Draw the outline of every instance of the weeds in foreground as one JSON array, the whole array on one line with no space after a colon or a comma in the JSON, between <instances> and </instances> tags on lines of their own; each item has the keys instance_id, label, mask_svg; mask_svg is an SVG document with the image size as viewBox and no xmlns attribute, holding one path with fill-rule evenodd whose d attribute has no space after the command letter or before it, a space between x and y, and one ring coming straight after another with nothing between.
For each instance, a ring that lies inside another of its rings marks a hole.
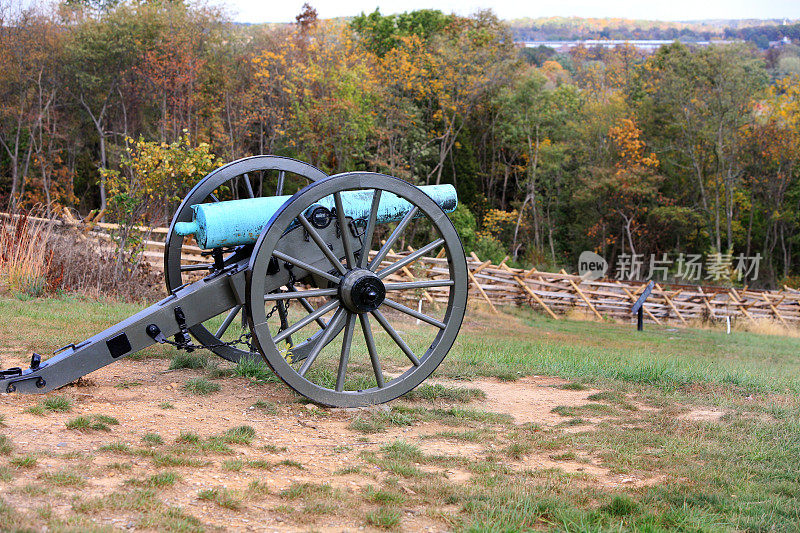
<instances>
[{"instance_id":1,"label":"weeds in foreground","mask_svg":"<svg viewBox=\"0 0 800 533\"><path fill-rule=\"evenodd\" d=\"M51 472L47 472L40 475L39 478L45 481L58 486L81 488L86 485L86 480L83 476L74 471L68 470L60 470L62 471Z\"/></svg>"},{"instance_id":2,"label":"weeds in foreground","mask_svg":"<svg viewBox=\"0 0 800 533\"><path fill-rule=\"evenodd\" d=\"M263 361L253 358L241 358L232 371L234 375L248 378L254 382L265 383L278 383L280 380Z\"/></svg>"},{"instance_id":3,"label":"weeds in foreground","mask_svg":"<svg viewBox=\"0 0 800 533\"><path fill-rule=\"evenodd\" d=\"M251 426L243 425L230 429L217 438L228 444L250 444L256 435L256 431Z\"/></svg>"},{"instance_id":4,"label":"weeds in foreground","mask_svg":"<svg viewBox=\"0 0 800 533\"><path fill-rule=\"evenodd\" d=\"M432 384L423 384L405 394L402 399L412 401L418 400L431 401L445 401L463 403L468 403L474 400L481 400L486 398L486 394L481 389L449 386L440 384Z\"/></svg>"},{"instance_id":5,"label":"weeds in foreground","mask_svg":"<svg viewBox=\"0 0 800 533\"><path fill-rule=\"evenodd\" d=\"M230 459L232 460L227 460L223 462L221 466L223 470L232 471L238 472L242 470L245 464L244 460L240 459Z\"/></svg>"},{"instance_id":6,"label":"weeds in foreground","mask_svg":"<svg viewBox=\"0 0 800 533\"><path fill-rule=\"evenodd\" d=\"M305 470L305 468L302 464L295 460L289 459L285 459L275 464L278 466L284 466L301 470Z\"/></svg>"},{"instance_id":7,"label":"weeds in foreground","mask_svg":"<svg viewBox=\"0 0 800 533\"><path fill-rule=\"evenodd\" d=\"M399 526L401 519L401 513L397 508L381 507L376 510L368 512L366 516L366 521L368 525L384 529L393 529Z\"/></svg>"},{"instance_id":8,"label":"weeds in foreground","mask_svg":"<svg viewBox=\"0 0 800 533\"><path fill-rule=\"evenodd\" d=\"M13 446L9 438L5 435L0 435L0 455L9 455L13 450Z\"/></svg>"},{"instance_id":9,"label":"weeds in foreground","mask_svg":"<svg viewBox=\"0 0 800 533\"><path fill-rule=\"evenodd\" d=\"M115 388L122 389L124 390L140 386L142 385L142 383L137 381L128 381L126 380L121 382L114 385Z\"/></svg>"},{"instance_id":10,"label":"weeds in foreground","mask_svg":"<svg viewBox=\"0 0 800 533\"><path fill-rule=\"evenodd\" d=\"M169 370L184 369L202 369L208 367L208 356L203 353L197 353L179 352L173 356L169 366Z\"/></svg>"},{"instance_id":11,"label":"weeds in foreground","mask_svg":"<svg viewBox=\"0 0 800 533\"><path fill-rule=\"evenodd\" d=\"M221 389L220 385L202 378L195 378L186 381L183 388L188 392L198 395L206 395L217 392Z\"/></svg>"},{"instance_id":12,"label":"weeds in foreground","mask_svg":"<svg viewBox=\"0 0 800 533\"><path fill-rule=\"evenodd\" d=\"M86 416L78 416L66 422L66 427L71 430L84 431L94 430L105 431L110 431L110 425L119 425L119 421L115 418L107 415L95 414L88 417Z\"/></svg>"},{"instance_id":13,"label":"weeds in foreground","mask_svg":"<svg viewBox=\"0 0 800 533\"><path fill-rule=\"evenodd\" d=\"M125 481L125 484L136 487L159 489L173 486L175 483L181 479L179 475L173 472L163 472L149 476L144 479L130 479Z\"/></svg>"},{"instance_id":14,"label":"weeds in foreground","mask_svg":"<svg viewBox=\"0 0 800 533\"><path fill-rule=\"evenodd\" d=\"M224 487L216 487L211 489L205 489L198 492L198 498L202 500L211 501L224 508L232 510L237 510L241 508L242 504L241 498L236 497L233 492Z\"/></svg>"},{"instance_id":15,"label":"weeds in foreground","mask_svg":"<svg viewBox=\"0 0 800 533\"><path fill-rule=\"evenodd\" d=\"M147 433L142 436L142 442L145 444L154 446L163 444L164 442L163 438L157 433Z\"/></svg>"},{"instance_id":16,"label":"weeds in foreground","mask_svg":"<svg viewBox=\"0 0 800 533\"><path fill-rule=\"evenodd\" d=\"M117 441L119 442L114 442L100 447L99 450L101 451L105 451L121 453L129 453L131 450L129 445L125 443Z\"/></svg>"},{"instance_id":17,"label":"weeds in foreground","mask_svg":"<svg viewBox=\"0 0 800 533\"><path fill-rule=\"evenodd\" d=\"M49 412L70 412L72 409L72 402L67 398L60 396L54 396L43 399L36 405L26 409L26 412L38 415L43 415Z\"/></svg>"},{"instance_id":18,"label":"weeds in foreground","mask_svg":"<svg viewBox=\"0 0 800 533\"><path fill-rule=\"evenodd\" d=\"M51 263L54 255L47 244L52 232L52 224L46 221L42 221L31 218L26 213L17 217L16 222L0 224L0 282L4 283L12 293L23 297L34 298L41 296L48 290L48 286L56 284L51 271Z\"/></svg>"},{"instance_id":19,"label":"weeds in foreground","mask_svg":"<svg viewBox=\"0 0 800 533\"><path fill-rule=\"evenodd\" d=\"M118 492L113 492L104 496L93 498L86 500L76 500L73 504L73 510L82 514L96 514L111 511L131 511L148 512L160 508L163 504L157 497L156 493L151 489L137 489L132 491Z\"/></svg>"},{"instance_id":20,"label":"weeds in foreground","mask_svg":"<svg viewBox=\"0 0 800 533\"><path fill-rule=\"evenodd\" d=\"M277 405L273 402L262 400L257 400L251 407L251 409L257 409L267 414L273 415L277 415L278 413Z\"/></svg>"},{"instance_id":21,"label":"weeds in foreground","mask_svg":"<svg viewBox=\"0 0 800 533\"><path fill-rule=\"evenodd\" d=\"M32 468L37 465L37 460L36 456L32 455L25 455L12 458L8 463L13 467L19 469L27 469Z\"/></svg>"},{"instance_id":22,"label":"weeds in foreground","mask_svg":"<svg viewBox=\"0 0 800 533\"><path fill-rule=\"evenodd\" d=\"M364 498L371 502L383 505L401 505L406 499L406 497L398 492L385 489L375 489L372 485L368 485L363 491Z\"/></svg>"}]
</instances>

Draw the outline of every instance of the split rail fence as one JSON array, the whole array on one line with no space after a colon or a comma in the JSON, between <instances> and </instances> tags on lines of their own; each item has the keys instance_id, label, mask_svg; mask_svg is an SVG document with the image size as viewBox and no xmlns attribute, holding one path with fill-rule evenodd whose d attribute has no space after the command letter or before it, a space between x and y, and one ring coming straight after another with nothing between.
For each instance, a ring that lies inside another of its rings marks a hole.
<instances>
[{"instance_id":1,"label":"split rail fence","mask_svg":"<svg viewBox=\"0 0 800 533\"><path fill-rule=\"evenodd\" d=\"M632 321L631 307L646 286L646 282L609 280L587 280L562 270L558 273L512 268L503 261L499 264L483 261L472 252L468 257L470 299L472 303L482 303L495 314L501 306L533 306L557 320L569 313L582 312L599 319L608 317ZM644 305L645 321L661 324L687 324L691 321L723 321L727 319L754 322L768 320L778 322L787 327L800 327L800 291L784 286L782 290L758 290L743 288L664 284L657 283ZM420 257L412 270L405 266L391 276L399 280L447 276L447 259L440 257ZM147 235L143 257L155 270L163 270L164 241L168 228L142 228ZM110 233L117 225L87 220L80 221L67 214L55 224L76 226L105 245L111 246ZM418 295L423 303L446 302L448 288L427 288ZM201 255L200 247L184 245L183 261L187 263L209 263L209 258ZM413 252L411 247L404 251L388 253L385 259L386 265Z\"/></svg>"}]
</instances>

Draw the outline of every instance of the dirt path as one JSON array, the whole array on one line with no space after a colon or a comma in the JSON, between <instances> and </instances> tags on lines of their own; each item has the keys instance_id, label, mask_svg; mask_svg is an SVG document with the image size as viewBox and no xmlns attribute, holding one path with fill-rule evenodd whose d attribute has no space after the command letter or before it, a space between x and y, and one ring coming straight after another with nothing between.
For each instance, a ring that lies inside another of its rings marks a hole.
<instances>
[{"instance_id":1,"label":"dirt path","mask_svg":"<svg viewBox=\"0 0 800 533\"><path fill-rule=\"evenodd\" d=\"M241 378L218 379L221 391L200 397L183 390L184 381L204 374L193 370L165 371L168 361L159 358L141 361L125 360L90 375L86 386L70 386L50 395L67 397L73 404L70 412L29 413L43 397L0 395L0 411L5 425L0 432L8 438L14 449L0 463L8 465L0 483L4 501L20 512L36 512L44 524L55 519L70 521L77 515L96 524L126 529L165 529L168 512L162 509L151 525L141 518L151 512L146 502L122 504L109 501L109 494L129 493L132 487L146 487L148 477L165 472L177 474L176 482L153 488L165 510L175 506L207 527L246 531L314 529L323 531L371 529L366 514L377 507L363 496L386 480L389 473L380 460L369 460L397 440L414 443L426 454L443 457L441 466L415 463L415 467L455 483L469 483L471 472L445 460L477 461L494 452L505 436L497 433L490 442L472 441L447 436L456 428L436 419L398 425L391 422L377 434L355 430L354 420L388 417L386 406L362 410L325 409L303 403L282 384L256 384ZM582 406L596 390L563 390L564 381L555 378L527 377L511 383L490 379L456 384L483 390L487 397L462 407L510 415L514 424L532 424L551 429L564 420L552 410L554 406ZM450 530L446 515L456 509L440 508L432 512L416 499L415 478L399 476L394 487L413 502L399 505L402 530ZM629 482L611 474L588 457L559 460L533 454L508 462L512 468L556 468L567 472L582 473L607 486ZM176 443L189 431L204 442L242 425L256 430L250 443L227 443L227 450L188 451ZM320 495L320 501L329 502L344 497L359 509L331 507L315 513L307 493L293 499L286 491L327 483L339 496ZM120 423L105 430L68 430L67 422L81 416L91 420L98 415L112 416ZM199 499L199 491L223 487L240 503L226 506L218 500ZM21 466L19 458L30 454L37 458L34 466ZM425 407L445 409L453 405L437 401ZM163 443L142 441L147 434L157 435ZM482 431L506 432L513 424ZM65 474L78 475L82 480L62 480ZM253 407L260 399L267 404Z\"/></svg>"}]
</instances>

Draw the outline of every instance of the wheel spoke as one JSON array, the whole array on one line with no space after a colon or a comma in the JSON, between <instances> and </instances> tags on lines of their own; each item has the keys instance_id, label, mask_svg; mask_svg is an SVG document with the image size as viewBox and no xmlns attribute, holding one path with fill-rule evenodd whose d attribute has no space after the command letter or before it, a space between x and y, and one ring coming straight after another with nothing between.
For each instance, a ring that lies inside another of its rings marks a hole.
<instances>
[{"instance_id":1,"label":"wheel spoke","mask_svg":"<svg viewBox=\"0 0 800 533\"><path fill-rule=\"evenodd\" d=\"M321 351L328 343L336 333L340 323L346 312L344 307L340 306L328 324L322 335L315 345L298 371L299 376L304 376Z\"/></svg>"},{"instance_id":2,"label":"wheel spoke","mask_svg":"<svg viewBox=\"0 0 800 533\"><path fill-rule=\"evenodd\" d=\"M311 322L317 319L330 311L339 304L339 300L331 300L316 310L289 327L278 333L273 339L275 343L279 342L301 329ZM323 330L327 329L331 322L324 323Z\"/></svg>"},{"instance_id":3,"label":"wheel spoke","mask_svg":"<svg viewBox=\"0 0 800 533\"><path fill-rule=\"evenodd\" d=\"M347 267L351 269L355 267L355 260L353 255L352 244L347 229L346 218L340 193L336 192L334 195L334 199L337 215L337 220L344 248Z\"/></svg>"},{"instance_id":4,"label":"wheel spoke","mask_svg":"<svg viewBox=\"0 0 800 533\"><path fill-rule=\"evenodd\" d=\"M233 308L228 314L219 328L215 334L215 335L219 340L223 336L232 322L243 306L240 304Z\"/></svg>"},{"instance_id":5,"label":"wheel spoke","mask_svg":"<svg viewBox=\"0 0 800 533\"><path fill-rule=\"evenodd\" d=\"M392 308L402 312L427 323L435 326L441 329L446 329L446 324L429 316L419 312L402 304L389 299L384 299L383 303Z\"/></svg>"},{"instance_id":6,"label":"wheel spoke","mask_svg":"<svg viewBox=\"0 0 800 533\"><path fill-rule=\"evenodd\" d=\"M278 177L278 181L276 189L276 196L280 196L283 195L284 184L285 180L285 171L281 170L279 173Z\"/></svg>"},{"instance_id":7,"label":"wheel spoke","mask_svg":"<svg viewBox=\"0 0 800 533\"><path fill-rule=\"evenodd\" d=\"M411 349L399 335L379 310L376 309L371 312L378 322L415 366L420 366L420 362Z\"/></svg>"},{"instance_id":8,"label":"wheel spoke","mask_svg":"<svg viewBox=\"0 0 800 533\"><path fill-rule=\"evenodd\" d=\"M358 266L363 269L367 263L376 224L376 219L382 191L381 189L375 189L374 192L370 213L364 235L363 244Z\"/></svg>"},{"instance_id":9,"label":"wheel spoke","mask_svg":"<svg viewBox=\"0 0 800 533\"><path fill-rule=\"evenodd\" d=\"M215 203L221 202L215 194L211 193L208 197Z\"/></svg>"},{"instance_id":10,"label":"wheel spoke","mask_svg":"<svg viewBox=\"0 0 800 533\"><path fill-rule=\"evenodd\" d=\"M297 219L305 229L323 253L328 259L337 269L340 273L345 274L347 271L338 258L333 253L316 230L306 218L302 214L297 217Z\"/></svg>"},{"instance_id":11,"label":"wheel spoke","mask_svg":"<svg viewBox=\"0 0 800 533\"><path fill-rule=\"evenodd\" d=\"M280 301L276 303L277 307L277 311L279 316L280 324L280 329L283 330L287 329L289 327L288 320L288 315L287 308L284 301ZM293 346L293 344L291 336L287 336L286 339L289 346Z\"/></svg>"},{"instance_id":12,"label":"wheel spoke","mask_svg":"<svg viewBox=\"0 0 800 533\"><path fill-rule=\"evenodd\" d=\"M444 243L444 239L440 238L419 249L403 259L398 261L386 268L378 272L377 271L377 276L382 279L411 263L437 247Z\"/></svg>"},{"instance_id":13,"label":"wheel spoke","mask_svg":"<svg viewBox=\"0 0 800 533\"><path fill-rule=\"evenodd\" d=\"M214 267L213 263L199 263L201 264L181 265L180 268L181 272L193 271L208 270L212 270Z\"/></svg>"},{"instance_id":14,"label":"wheel spoke","mask_svg":"<svg viewBox=\"0 0 800 533\"><path fill-rule=\"evenodd\" d=\"M340 283L340 278L332 275L299 259L293 257L276 250L272 254L277 258L322 277L336 284Z\"/></svg>"},{"instance_id":15,"label":"wheel spoke","mask_svg":"<svg viewBox=\"0 0 800 533\"><path fill-rule=\"evenodd\" d=\"M248 174L244 174L243 177L244 177L244 181L247 192L250 198L254 198L255 196L250 179Z\"/></svg>"},{"instance_id":16,"label":"wheel spoke","mask_svg":"<svg viewBox=\"0 0 800 533\"><path fill-rule=\"evenodd\" d=\"M347 316L340 357L335 390L340 393L343 390L345 382L346 371L349 360L350 352L353 336L353 331L355 324L355 314L347 312Z\"/></svg>"},{"instance_id":17,"label":"wheel spoke","mask_svg":"<svg viewBox=\"0 0 800 533\"><path fill-rule=\"evenodd\" d=\"M381 365L379 360L375 343L370 324L369 317L366 313L361 313L359 317L373 369L375 374L377 385L380 389L384 387L384 382Z\"/></svg>"},{"instance_id":18,"label":"wheel spoke","mask_svg":"<svg viewBox=\"0 0 800 533\"><path fill-rule=\"evenodd\" d=\"M411 221L416 215L419 210L418 206L414 206L403 218L381 248L377 254L370 263L369 269L373 271L378 267L395 242L403 232Z\"/></svg>"},{"instance_id":19,"label":"wheel spoke","mask_svg":"<svg viewBox=\"0 0 800 533\"><path fill-rule=\"evenodd\" d=\"M301 305L306 311L310 313L314 313L315 311L314 307L309 303L307 299L300 297L302 298L298 298ZM327 324L324 320L320 318L316 318L316 321L322 330L325 328ZM288 286L289 291L297 292L297 290L291 285Z\"/></svg>"},{"instance_id":20,"label":"wheel spoke","mask_svg":"<svg viewBox=\"0 0 800 533\"><path fill-rule=\"evenodd\" d=\"M426 280L407 282L385 283L384 286L387 291L392 290L417 289L424 288L436 287L453 286L454 284L453 280L440 280L435 279L431 280Z\"/></svg>"},{"instance_id":21,"label":"wheel spoke","mask_svg":"<svg viewBox=\"0 0 800 533\"><path fill-rule=\"evenodd\" d=\"M264 300L267 301L281 300L302 298L306 298L324 296L333 296L339 293L337 289L312 289L302 291L269 293L264 295Z\"/></svg>"}]
</instances>

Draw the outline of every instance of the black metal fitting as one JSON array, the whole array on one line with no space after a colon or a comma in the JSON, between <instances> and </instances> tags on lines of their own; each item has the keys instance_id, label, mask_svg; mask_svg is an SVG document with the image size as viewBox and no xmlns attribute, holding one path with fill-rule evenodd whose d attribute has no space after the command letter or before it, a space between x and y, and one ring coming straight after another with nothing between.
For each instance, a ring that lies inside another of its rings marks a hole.
<instances>
[{"instance_id":1,"label":"black metal fitting","mask_svg":"<svg viewBox=\"0 0 800 533\"><path fill-rule=\"evenodd\" d=\"M150 324L146 327L146 331L147 335L157 342L162 344L167 342L167 340L163 334L162 335L160 328L154 324Z\"/></svg>"},{"instance_id":2,"label":"black metal fitting","mask_svg":"<svg viewBox=\"0 0 800 533\"><path fill-rule=\"evenodd\" d=\"M214 248L212 254L214 262L214 268L217 270L222 270L224 267L224 257L222 249L218 248Z\"/></svg>"},{"instance_id":3,"label":"black metal fitting","mask_svg":"<svg viewBox=\"0 0 800 533\"><path fill-rule=\"evenodd\" d=\"M333 218L332 212L323 206L316 206L311 212L308 217L308 219L315 228L319 229L323 229L329 226Z\"/></svg>"},{"instance_id":4,"label":"black metal fitting","mask_svg":"<svg viewBox=\"0 0 800 533\"><path fill-rule=\"evenodd\" d=\"M186 319L184 311L180 306L176 306L174 310L175 317L177 324L181 331L174 336L179 348L191 352L195 350L191 345L191 340L186 323Z\"/></svg>"},{"instance_id":5,"label":"black metal fitting","mask_svg":"<svg viewBox=\"0 0 800 533\"><path fill-rule=\"evenodd\" d=\"M31 370L36 370L40 367L41 363L41 355L36 353L32 353L31 361L30 366Z\"/></svg>"},{"instance_id":6,"label":"black metal fitting","mask_svg":"<svg viewBox=\"0 0 800 533\"><path fill-rule=\"evenodd\" d=\"M280 270L280 265L277 258L273 256L270 260L267 267L267 274L272 275L277 274Z\"/></svg>"},{"instance_id":7,"label":"black metal fitting","mask_svg":"<svg viewBox=\"0 0 800 533\"><path fill-rule=\"evenodd\" d=\"M22 369L19 367L13 367L8 369L0 371L0 379L18 376L22 375Z\"/></svg>"}]
</instances>

